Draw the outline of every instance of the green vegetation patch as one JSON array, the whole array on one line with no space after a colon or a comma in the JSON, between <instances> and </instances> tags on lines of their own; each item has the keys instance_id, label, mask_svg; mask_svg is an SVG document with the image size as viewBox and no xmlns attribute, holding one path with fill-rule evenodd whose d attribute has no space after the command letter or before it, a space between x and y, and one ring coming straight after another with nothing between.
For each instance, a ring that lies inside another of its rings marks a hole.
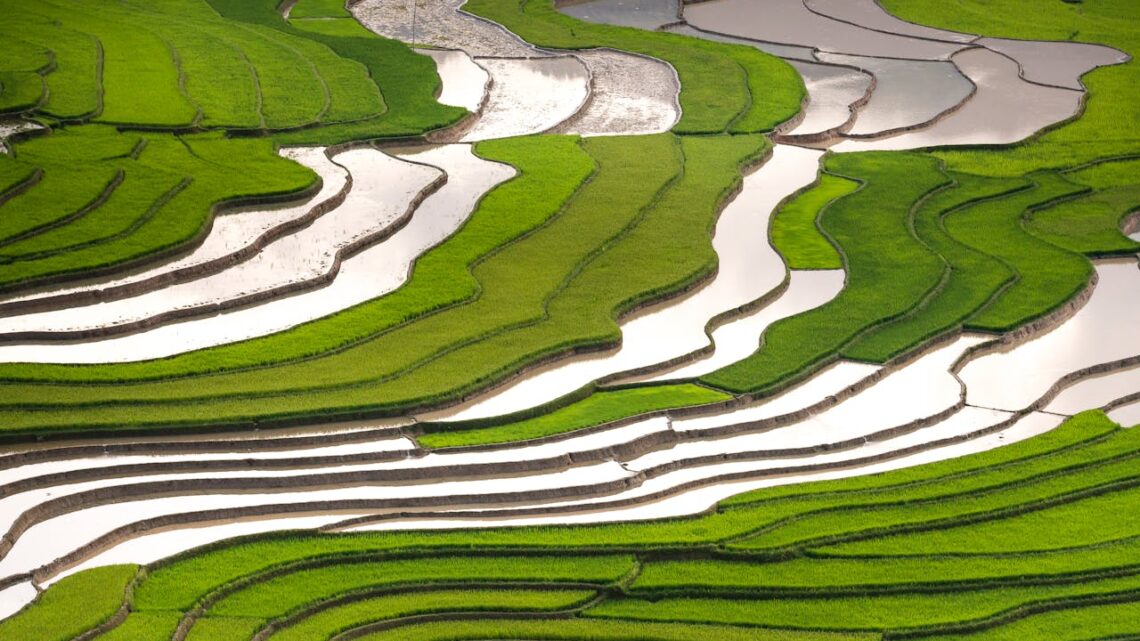
<instances>
[{"instance_id":1,"label":"green vegetation patch","mask_svg":"<svg viewBox=\"0 0 1140 641\"><path fill-rule=\"evenodd\" d=\"M823 174L818 183L780 206L772 222L770 233L772 244L783 257L790 269L840 269L844 266L840 255L818 226L818 219L823 210L834 201L853 192L860 187L858 182L830 174Z\"/></svg>"},{"instance_id":2,"label":"green vegetation patch","mask_svg":"<svg viewBox=\"0 0 1140 641\"><path fill-rule=\"evenodd\" d=\"M331 639L339 633L380 621L416 615L443 612L459 612L470 613L484 611L500 612L565 610L584 603L595 596L595 592L567 590L444 590L377 597L321 611L268 637L274 641L313 641Z\"/></svg>"},{"instance_id":3,"label":"green vegetation patch","mask_svg":"<svg viewBox=\"0 0 1140 641\"><path fill-rule=\"evenodd\" d=\"M36 601L16 614L0 622L0 638L25 641L67 641L111 618L124 603L126 586L135 578L139 568L133 565L117 565L97 568L72 575L55 583L38 597Z\"/></svg>"}]
</instances>

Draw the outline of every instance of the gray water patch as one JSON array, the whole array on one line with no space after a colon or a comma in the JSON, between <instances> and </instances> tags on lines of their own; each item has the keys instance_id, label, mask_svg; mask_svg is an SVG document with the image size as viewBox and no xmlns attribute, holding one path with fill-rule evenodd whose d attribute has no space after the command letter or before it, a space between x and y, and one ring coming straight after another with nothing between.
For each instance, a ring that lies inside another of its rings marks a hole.
<instances>
[{"instance_id":1,"label":"gray water patch","mask_svg":"<svg viewBox=\"0 0 1140 641\"><path fill-rule=\"evenodd\" d=\"M872 76L857 70L838 66L793 61L789 63L799 72L805 83L809 98L809 102L803 113L803 121L787 134L792 136L817 134L841 127L853 118L854 112L853 105L864 98L871 86Z\"/></svg>"},{"instance_id":2,"label":"gray water patch","mask_svg":"<svg viewBox=\"0 0 1140 641\"><path fill-rule=\"evenodd\" d=\"M937 29L905 21L890 14L875 0L804 0L804 4L813 11L838 20L851 23L875 30L911 37L938 40L957 43L968 43L977 38L975 35Z\"/></svg>"},{"instance_id":3,"label":"gray water patch","mask_svg":"<svg viewBox=\"0 0 1140 641\"><path fill-rule=\"evenodd\" d=\"M654 30L664 25L678 21L681 7L678 0L584 0L586 1L557 2L558 9L563 13L584 21L602 24L608 24Z\"/></svg>"},{"instance_id":4,"label":"gray water patch","mask_svg":"<svg viewBox=\"0 0 1140 641\"><path fill-rule=\"evenodd\" d=\"M875 75L876 85L869 101L859 109L858 115L848 135L857 136L869 136L923 124L954 108L970 97L974 87L952 62L903 60L820 53L817 57L824 62L856 66Z\"/></svg>"},{"instance_id":5,"label":"gray water patch","mask_svg":"<svg viewBox=\"0 0 1140 641\"><path fill-rule=\"evenodd\" d=\"M490 77L487 71L474 62L466 52L454 50L419 50L419 52L430 57L435 61L442 86L440 94L437 99L442 104L461 107L473 113L478 111L485 98Z\"/></svg>"},{"instance_id":6,"label":"gray water patch","mask_svg":"<svg viewBox=\"0 0 1140 641\"><path fill-rule=\"evenodd\" d=\"M872 141L847 140L832 148L836 152L875 150L903 150L933 146L979 144L1006 144L1023 140L1043 128L1073 116L1080 108L1082 92L1027 83L1019 77L1016 63L1002 55L983 48L974 48L956 54L953 60L960 70L977 85L977 92L956 111L947 115L928 128Z\"/></svg>"},{"instance_id":7,"label":"gray water patch","mask_svg":"<svg viewBox=\"0 0 1140 641\"><path fill-rule=\"evenodd\" d=\"M1029 81L1080 90L1084 87L1079 77L1097 67L1120 64L1129 60L1128 55L1116 49L1101 45L1071 42L1030 41L992 38L981 38L977 43L1014 59L1020 64L1023 77Z\"/></svg>"},{"instance_id":8,"label":"gray water patch","mask_svg":"<svg viewBox=\"0 0 1140 641\"><path fill-rule=\"evenodd\" d=\"M589 104L582 110L554 129L552 133L572 133L585 136L602 135L628 135L660 133L670 130L680 118L679 92L680 86L674 71L669 65L659 60L612 50L591 50L575 53L585 63L591 75L591 95Z\"/></svg>"},{"instance_id":9,"label":"gray water patch","mask_svg":"<svg viewBox=\"0 0 1140 641\"><path fill-rule=\"evenodd\" d=\"M959 43L937 42L878 32L826 18L808 10L801 0L771 0L767 2L757 2L753 0L714 0L685 6L684 18L695 27L726 34L778 43L818 48L823 51L870 56L934 60L945 59L964 46Z\"/></svg>"},{"instance_id":10,"label":"gray water patch","mask_svg":"<svg viewBox=\"0 0 1140 641\"><path fill-rule=\"evenodd\" d=\"M423 253L455 232L471 213L481 194L516 174L513 168L474 157L469 145L451 145L423 150L401 149L407 159L441 168L450 176L448 182L420 204L409 223L390 237L344 260L334 280L323 287L260 304L215 315L163 326L130 335L71 344L0 345L0 362L119 362L155 358L270 334L340 311L390 292L406 282L411 264ZM366 190L358 191L354 188L344 206L366 210L377 207ZM371 182L380 184L399 179L397 174L355 177L362 187Z\"/></svg>"},{"instance_id":11,"label":"gray water patch","mask_svg":"<svg viewBox=\"0 0 1140 641\"><path fill-rule=\"evenodd\" d=\"M497 57L530 57L546 55L500 26L460 11L466 0L434 0L427 2L404 0L362 0L349 7L354 16L366 27L379 35L417 45L422 44L448 49L462 50L474 57L492 56Z\"/></svg>"},{"instance_id":12,"label":"gray water patch","mask_svg":"<svg viewBox=\"0 0 1140 641\"><path fill-rule=\"evenodd\" d=\"M579 111L589 96L589 75L584 64L576 57L519 59L481 58L476 61L491 74L493 81L481 118L461 138L462 143L544 132L564 122Z\"/></svg>"},{"instance_id":13,"label":"gray water patch","mask_svg":"<svg viewBox=\"0 0 1140 641\"><path fill-rule=\"evenodd\" d=\"M776 56L789 60L799 60L808 61L813 60L813 51L811 47L798 46L766 42L728 35L700 29L688 24L680 24L668 27L666 31L679 34L711 41L751 46Z\"/></svg>"}]
</instances>

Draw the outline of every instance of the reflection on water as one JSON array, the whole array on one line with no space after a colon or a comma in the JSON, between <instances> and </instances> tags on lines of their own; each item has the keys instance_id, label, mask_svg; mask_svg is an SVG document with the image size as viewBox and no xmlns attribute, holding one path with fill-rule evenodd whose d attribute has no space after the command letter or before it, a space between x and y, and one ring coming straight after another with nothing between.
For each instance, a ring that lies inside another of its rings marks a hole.
<instances>
[{"instance_id":1,"label":"reflection on water","mask_svg":"<svg viewBox=\"0 0 1140 641\"><path fill-rule=\"evenodd\" d=\"M405 163L372 149L356 149L338 155L336 160L354 176L352 192L342 205L318 218L309 226L269 243L254 257L216 274L176 284L135 297L93 305L3 319L0 326L4 332L33 330L50 331L101 331L107 328L178 311L191 312L201 307L203 314L256 295L283 291L288 288L314 285L334 269L340 253L387 231L389 227L406 216L411 202L426 185L441 175L437 169Z\"/></svg>"},{"instance_id":2,"label":"reflection on water","mask_svg":"<svg viewBox=\"0 0 1140 641\"><path fill-rule=\"evenodd\" d=\"M766 2L751 0L716 0L686 6L684 12L685 19L695 27L721 33L772 42L818 48L822 51L861 55L933 60L946 59L954 52L962 48L963 44L930 41L879 32L825 18L808 10L801 0L770 0Z\"/></svg>"},{"instance_id":3,"label":"reflection on water","mask_svg":"<svg viewBox=\"0 0 1140 641\"><path fill-rule=\"evenodd\" d=\"M943 118L929 128L875 141L846 141L834 147L833 151L894 150L912 149L936 145L1001 144L1023 140L1042 128L1070 117L1079 109L1082 94L1078 91L1042 86L1026 82L1019 77L1017 63L988 49L977 48L964 51L954 56L953 61L977 86L977 93L957 111Z\"/></svg>"},{"instance_id":4,"label":"reflection on water","mask_svg":"<svg viewBox=\"0 0 1140 641\"><path fill-rule=\"evenodd\" d=\"M442 104L462 107L476 113L483 101L489 76L487 72L475 63L466 52L447 50L420 50L420 52L432 58L436 63L442 86L441 92L437 99Z\"/></svg>"},{"instance_id":5,"label":"reflection on water","mask_svg":"<svg viewBox=\"0 0 1140 641\"><path fill-rule=\"evenodd\" d=\"M1048 411L1072 415L1091 408L1103 407L1116 400L1140 391L1140 366L1129 369L1107 373L1087 378L1064 390L1053 399L1045 408Z\"/></svg>"},{"instance_id":6,"label":"reflection on water","mask_svg":"<svg viewBox=\"0 0 1140 641\"><path fill-rule=\"evenodd\" d=\"M982 38L977 43L1015 59L1020 63L1025 80L1081 90L1083 86L1079 77L1096 67L1119 64L1128 61L1128 55L1107 46L1072 42L1048 42Z\"/></svg>"},{"instance_id":7,"label":"reflection on water","mask_svg":"<svg viewBox=\"0 0 1140 641\"><path fill-rule=\"evenodd\" d=\"M1133 403L1124 405L1113 410L1108 413L1109 418L1123 426L1134 428L1140 426L1140 401Z\"/></svg>"},{"instance_id":8,"label":"reflection on water","mask_svg":"<svg viewBox=\"0 0 1140 641\"><path fill-rule=\"evenodd\" d=\"M494 79L482 117L475 124L461 139L466 142L536 133L548 130L574 115L587 98L589 78L585 66L574 57L510 59L479 59L479 64L488 70Z\"/></svg>"},{"instance_id":9,"label":"reflection on water","mask_svg":"<svg viewBox=\"0 0 1140 641\"><path fill-rule=\"evenodd\" d=\"M922 124L955 107L970 96L973 86L952 62L883 59L822 53L818 56L823 62L850 65L865 69L876 77L876 85L869 101L860 110L854 125L848 133L857 136L867 136Z\"/></svg>"},{"instance_id":10,"label":"reflection on water","mask_svg":"<svg viewBox=\"0 0 1140 641\"><path fill-rule=\"evenodd\" d=\"M853 116L852 105L865 96L870 87L872 76L854 69L797 61L791 61L792 66L802 75L809 97L809 102L804 112L802 122L788 135L804 135L815 134L838 128L848 122Z\"/></svg>"},{"instance_id":11,"label":"reflection on water","mask_svg":"<svg viewBox=\"0 0 1140 641\"><path fill-rule=\"evenodd\" d=\"M871 29L900 35L958 43L968 43L975 39L974 35L954 32L915 24L897 18L889 13L875 0L804 0L807 7L813 11L841 21L854 23Z\"/></svg>"},{"instance_id":12,"label":"reflection on water","mask_svg":"<svg viewBox=\"0 0 1140 641\"><path fill-rule=\"evenodd\" d=\"M968 402L978 406L1017 410L1027 406L1039 398L1059 379L1069 373L1090 366L1140 354L1140 273L1135 259L1121 261L1105 261L1097 264L1098 282L1089 301L1070 319L1052 331L1003 353L991 354L968 363L959 374L968 387Z\"/></svg>"},{"instance_id":13,"label":"reflection on water","mask_svg":"<svg viewBox=\"0 0 1140 641\"><path fill-rule=\"evenodd\" d=\"M71 345L0 345L0 361L67 362L118 362L157 357L272 333L336 312L394 290L407 280L409 266L418 256L453 233L468 215L483 192L513 175L514 169L474 157L468 145L453 145L407 154L408 159L438 166L449 174L449 182L420 205L408 224L387 239L344 260L335 279L324 287L251 307L116 338ZM371 217L384 208L405 208L408 201L379 204L375 199L390 186L406 196L417 184L421 187L439 173L433 169L389 159L385 173L353 175L361 190L353 189L344 205Z\"/></svg>"},{"instance_id":14,"label":"reflection on water","mask_svg":"<svg viewBox=\"0 0 1140 641\"><path fill-rule=\"evenodd\" d=\"M756 47L761 50L785 59L807 61L814 60L813 52L811 47L806 47L758 41L699 29L687 24L670 26L666 31L717 42L722 42Z\"/></svg>"}]
</instances>

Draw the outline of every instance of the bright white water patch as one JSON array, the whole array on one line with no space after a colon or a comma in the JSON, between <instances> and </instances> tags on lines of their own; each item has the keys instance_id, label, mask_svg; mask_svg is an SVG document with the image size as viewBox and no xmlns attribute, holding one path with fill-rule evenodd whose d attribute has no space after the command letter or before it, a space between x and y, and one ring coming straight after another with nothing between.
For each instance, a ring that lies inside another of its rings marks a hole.
<instances>
[{"instance_id":1,"label":"bright white water patch","mask_svg":"<svg viewBox=\"0 0 1140 641\"><path fill-rule=\"evenodd\" d=\"M970 362L959 372L968 389L967 402L975 406L1017 410L1028 406L1045 394L1054 383L1070 372L1140 354L1140 291L1140 271L1135 260L1099 262L1096 266L1099 281L1088 302L1070 319L1051 331L1007 351L987 355Z\"/></svg>"},{"instance_id":2,"label":"bright white water patch","mask_svg":"<svg viewBox=\"0 0 1140 641\"><path fill-rule=\"evenodd\" d=\"M1119 424L1125 427L1135 427L1140 426L1140 401L1127 404L1112 410L1108 414L1109 418Z\"/></svg>"},{"instance_id":3,"label":"bright white water patch","mask_svg":"<svg viewBox=\"0 0 1140 641\"><path fill-rule=\"evenodd\" d=\"M190 527L157 532L130 539L94 555L52 577L43 585L49 585L78 572L100 566L129 563L148 564L179 553L208 544L237 537L278 531L316 529L342 520L365 516L370 513L354 512L330 512L320 514L279 518L256 518L229 520Z\"/></svg>"},{"instance_id":4,"label":"bright white water patch","mask_svg":"<svg viewBox=\"0 0 1140 641\"><path fill-rule=\"evenodd\" d=\"M1005 144L1023 140L1042 128L1066 119L1076 113L1080 107L1082 92L1033 84L1018 77L1018 65L1013 61L988 49L974 48L955 54L953 61L966 76L977 85L976 94L956 111L945 116L928 128L874 141L845 141L832 148L836 152L875 150L901 150L940 145Z\"/></svg>"},{"instance_id":5,"label":"bright white water patch","mask_svg":"<svg viewBox=\"0 0 1140 641\"><path fill-rule=\"evenodd\" d=\"M159 324L166 316L216 312L229 306L292 292L304 287L317 285L334 273L342 256L392 233L391 226L407 221L416 197L432 181L443 176L437 169L404 162L373 149L356 149L337 155L337 162L348 170L354 178L351 196L339 207L320 217L307 227L269 243L254 257L215 274L173 285L135 297L91 305L0 319L0 333L43 332L75 332L96 335L112 327L144 323L144 327Z\"/></svg>"},{"instance_id":6,"label":"bright white water patch","mask_svg":"<svg viewBox=\"0 0 1140 641\"><path fill-rule=\"evenodd\" d=\"M187 256L125 275L119 274L78 285L54 288L49 291L12 297L1 302L37 300L44 304L50 300L58 306L69 306L79 299L78 292L97 293L102 300L127 290L133 295L181 280L186 280L210 271L216 272L230 265L238 252L249 251L267 234L280 234L291 225L295 225L314 213L314 207L326 205L330 199L345 188L349 173L329 158L324 147L295 147L278 150L280 155L304 165L318 174L322 181L321 189L315 196L298 205L267 209L261 208L228 212L216 216L205 240Z\"/></svg>"},{"instance_id":7,"label":"bright white water patch","mask_svg":"<svg viewBox=\"0 0 1140 641\"><path fill-rule=\"evenodd\" d=\"M943 422L902 438L872 444L855 451L837 452L798 459L779 459L779 463L745 462L695 468L667 479L671 475L664 475L630 491L629 496L667 489L683 482L700 481L702 471L708 484L671 495L666 498L628 507L603 507L606 501L627 498L626 492L613 497L561 504L581 509L570 513L540 516L506 516L491 518L474 511L456 512L454 517L396 519L342 528L343 531L374 531L416 529L441 529L559 524L578 524L657 519L693 515L708 510L718 502L735 495L753 490L789 484L838 479L878 473L940 461L985 451L1033 437L1052 430L1060 424L1062 417L1038 413L1028 415L1011 426L983 435L970 438L971 432L997 425L1009 416L1005 413L967 408ZM765 467L784 470L796 465L809 465L823 462L835 463L834 469L764 474ZM911 453L907 448L936 438L956 439L952 442ZM755 472L760 478L730 481L716 481L716 476L742 472ZM843 462L876 454L887 455L885 460L843 466Z\"/></svg>"},{"instance_id":8,"label":"bright white water patch","mask_svg":"<svg viewBox=\"0 0 1140 641\"><path fill-rule=\"evenodd\" d=\"M38 595L37 591L30 581L26 581L14 585L0 591L0 619L6 618L14 614L33 601Z\"/></svg>"},{"instance_id":9,"label":"bright white water patch","mask_svg":"<svg viewBox=\"0 0 1140 641\"><path fill-rule=\"evenodd\" d=\"M713 0L685 6L684 17L693 26L710 31L771 42L817 48L822 51L871 56L933 60L946 59L965 45L960 43L939 42L880 32L837 21L809 11L801 0L770 0L764 3L751 0Z\"/></svg>"},{"instance_id":10,"label":"bright white water patch","mask_svg":"<svg viewBox=\"0 0 1140 641\"><path fill-rule=\"evenodd\" d=\"M865 390L814 416L807 422L813 432L843 434L853 430L871 430L870 426L892 426L905 424L935 415L960 403L963 391L960 383L948 370L968 348L985 341L981 336L964 336L947 345L939 348L892 372ZM825 372L810 380L803 387L815 387L814 393L806 396L795 389L770 401L750 408L728 412L723 416L675 422L674 429L678 431L694 431L731 424L758 420L801 409L839 391L831 386L830 380L845 380L846 376ZM789 402L788 396L799 397L800 402ZM765 415L757 410L764 410L766 405L772 405ZM778 413L772 413L776 408L783 409Z\"/></svg>"},{"instance_id":11,"label":"bright white water patch","mask_svg":"<svg viewBox=\"0 0 1140 641\"><path fill-rule=\"evenodd\" d=\"M449 182L422 203L409 223L386 240L362 251L343 261L335 280L319 289L218 315L170 325L131 335L76 344L24 345L0 345L0 361L79 362L117 362L154 358L273 333L334 313L393 291L407 280L411 264L424 252L454 233L468 216L483 193L514 175L513 168L474 157L468 145L449 145L420 151L408 150L402 152L407 159L437 166L449 175ZM406 207L408 202L376 205L377 192L366 190L358 193L355 188L343 206L357 208L366 212L374 208ZM413 187L404 173L379 176L359 176L358 181L375 183L382 190L388 186L403 194ZM424 167L407 163L397 163L422 178L421 186L438 173Z\"/></svg>"},{"instance_id":12,"label":"bright white water patch","mask_svg":"<svg viewBox=\"0 0 1140 641\"><path fill-rule=\"evenodd\" d=\"M501 478L405 485L359 485L300 491L265 492L261 491L181 495L100 505L68 513L38 523L27 529L0 563L0 578L33 570L79 548L98 537L136 522L165 516L213 510L240 509L255 506L277 506L270 516L293 517L309 512L327 502L404 500L437 497L446 505L453 500L456 505L470 504L475 496L482 502L498 494L510 495L524 489L529 492L583 488L590 493L592 486L629 478L632 474L616 463L608 462L553 472ZM342 511L360 511L360 508L341 508ZM323 509L336 510L335 503ZM219 515L213 520L224 519L228 515ZM167 524L166 530L177 526Z\"/></svg>"},{"instance_id":13,"label":"bright white water patch","mask_svg":"<svg viewBox=\"0 0 1140 641\"><path fill-rule=\"evenodd\" d=\"M1045 411L1071 415L1085 410L1103 407L1111 402L1135 393L1140 392L1140 366L1102 374L1084 379L1061 392L1045 407Z\"/></svg>"},{"instance_id":14,"label":"bright white water patch","mask_svg":"<svg viewBox=\"0 0 1140 641\"><path fill-rule=\"evenodd\" d=\"M507 59L482 58L476 61L493 77L488 100L480 119L460 139L465 142L538 133L551 129L574 115L584 104L589 94L589 76L583 63L574 57Z\"/></svg>"},{"instance_id":15,"label":"bright white water patch","mask_svg":"<svg viewBox=\"0 0 1140 641\"><path fill-rule=\"evenodd\" d=\"M462 406L449 415L446 410L433 416L461 420L499 415L537 406L567 394L594 380L620 372L645 367L687 355L709 345L705 330L710 318L757 300L780 284L785 276L785 265L766 239L770 214L783 198L814 181L822 152L790 146L776 146L771 158L755 172L745 177L741 192L720 215L712 243L719 259L719 269L713 281L689 296L671 301L622 324L622 345L617 351L606 355L575 359L554 365L486 395L483 400Z\"/></svg>"},{"instance_id":16,"label":"bright white water patch","mask_svg":"<svg viewBox=\"0 0 1140 641\"><path fill-rule=\"evenodd\" d=\"M474 62L468 54L462 51L429 49L417 51L430 57L435 61L442 86L441 92L437 99L440 103L464 108L471 112L477 112L482 104L487 92L487 84L490 78L488 72Z\"/></svg>"},{"instance_id":17,"label":"bright white water patch","mask_svg":"<svg viewBox=\"0 0 1140 641\"><path fill-rule=\"evenodd\" d=\"M794 270L790 272L788 287L776 300L744 316L728 322L713 331L712 336L714 347L713 353L690 363L660 374L652 374L623 381L660 381L699 377L746 358L758 349L763 332L774 322L818 307L833 299L843 288L845 277L843 270L818 270L812 271Z\"/></svg>"},{"instance_id":18,"label":"bright white water patch","mask_svg":"<svg viewBox=\"0 0 1140 641\"><path fill-rule=\"evenodd\" d=\"M970 98L974 87L953 63L944 61L897 60L824 53L819 53L818 58L823 62L856 66L866 70L876 78L876 84L868 102L859 109L856 120L847 134L853 136L869 136L926 124Z\"/></svg>"},{"instance_id":19,"label":"bright white water patch","mask_svg":"<svg viewBox=\"0 0 1140 641\"><path fill-rule=\"evenodd\" d=\"M881 367L868 364L841 361L818 373L804 382L776 396L742 408L709 416L673 421L673 429L679 432L698 432L737 424L763 420L796 412L817 404L828 397L836 394L878 372Z\"/></svg>"}]
</instances>

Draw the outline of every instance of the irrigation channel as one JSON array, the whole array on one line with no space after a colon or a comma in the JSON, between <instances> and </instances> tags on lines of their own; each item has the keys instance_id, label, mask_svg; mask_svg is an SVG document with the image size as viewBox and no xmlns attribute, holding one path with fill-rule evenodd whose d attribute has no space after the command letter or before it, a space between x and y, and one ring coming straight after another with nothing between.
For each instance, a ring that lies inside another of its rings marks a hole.
<instances>
[{"instance_id":1,"label":"irrigation channel","mask_svg":"<svg viewBox=\"0 0 1140 641\"><path fill-rule=\"evenodd\" d=\"M662 411L532 442L430 450L418 444L416 423L496 417L541 405L592 384L687 380L748 357L771 323L827 303L845 286L842 270L789 270L767 240L770 217L780 203L816 180L823 152L1016 142L1079 112L1083 98L1082 73L1126 59L1119 51L1090 45L1000 40L927 28L894 19L871 0L770 0L715 0L681 8L645 0L594 0L561 7L578 18L748 44L788 59L804 78L809 96L805 111L721 213L711 240L720 262L717 274L702 286L621 319L622 345L612 350L553 361L461 403L401 419L206 436L125 437L6 446L0 457L0 616L15 612L43 586L78 570L118 562L147 563L209 542L271 530L315 528L334 532L638 520L698 513L731 495L761 487L879 472L990 449L1051 430L1066 416L1091 407L1108 407L1114 420L1140 422L1140 295L1140 271L1135 258L1097 261L1095 288L1063 314L1012 340L964 332L890 368L842 359L793 388L761 401ZM0 299L0 362L98 363L146 360L271 334L393 292L405 282L416 259L460 229L484 194L514 176L514 169L475 157L473 141L544 132L590 136L665 133L680 119L678 74L661 60L611 50L559 51L534 48L503 28L462 11L462 0L425 3L412 32L402 0L364 0L351 6L358 21L379 34L427 47L444 83L439 100L475 112L462 126L435 133L423 147L285 148L280 153L315 170L324 182L303 204L225 213L194 252L151 268Z\"/></svg>"}]
</instances>

